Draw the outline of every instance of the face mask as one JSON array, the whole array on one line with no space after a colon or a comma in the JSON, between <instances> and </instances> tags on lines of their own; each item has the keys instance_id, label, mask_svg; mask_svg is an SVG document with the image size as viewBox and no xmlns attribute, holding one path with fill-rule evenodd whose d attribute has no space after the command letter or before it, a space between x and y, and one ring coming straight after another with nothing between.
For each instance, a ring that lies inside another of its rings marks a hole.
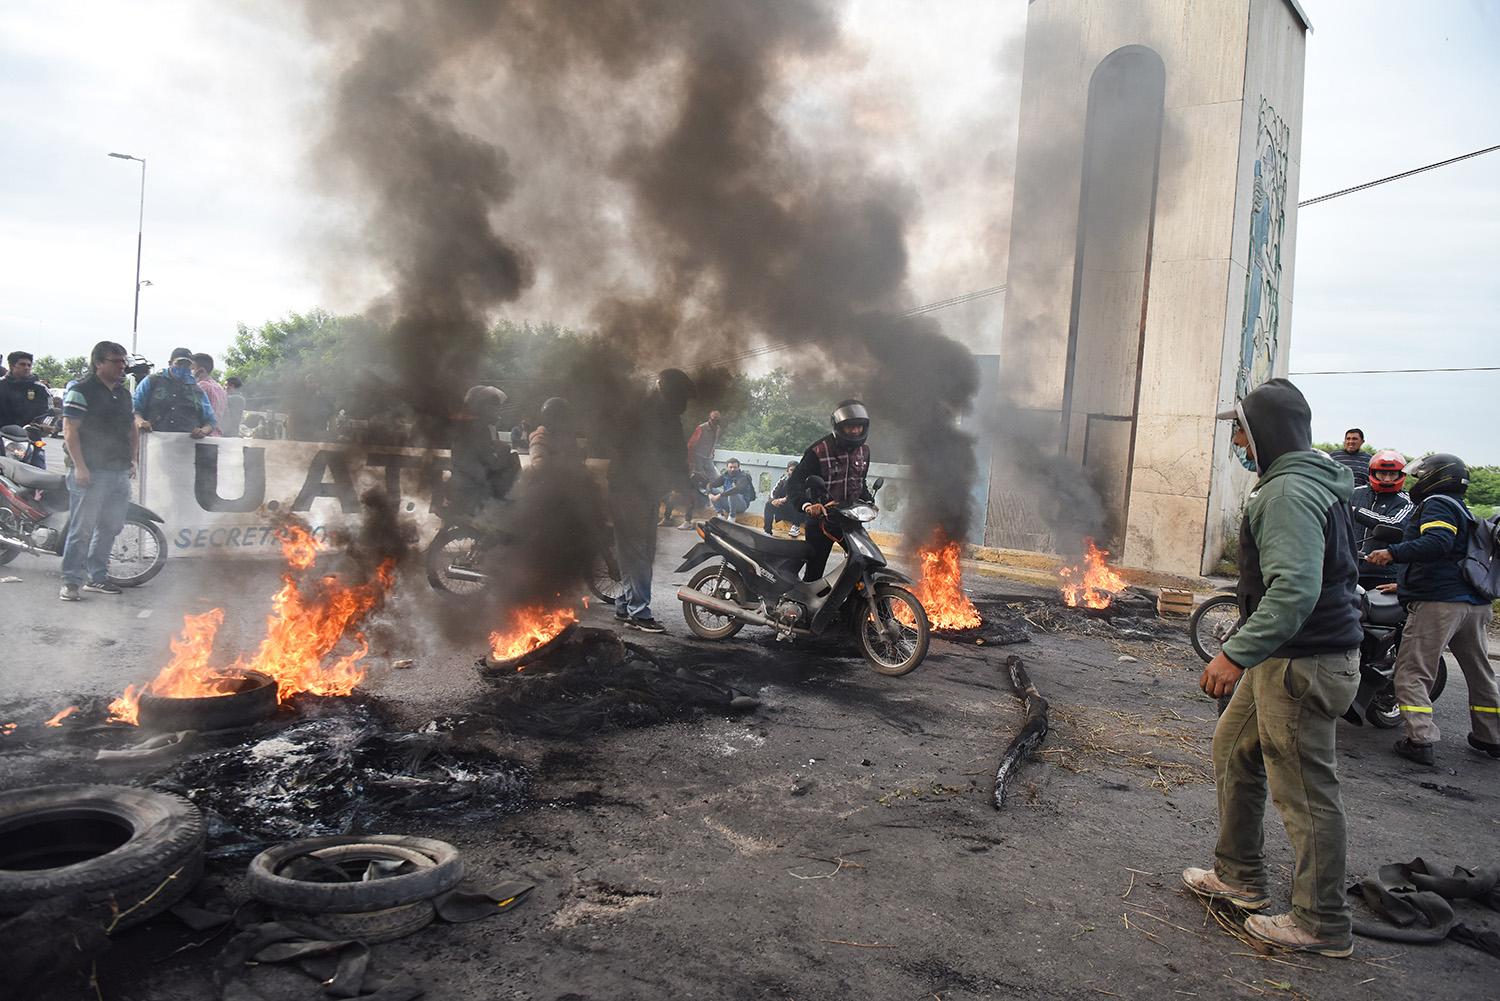
<instances>
[{"instance_id":1,"label":"face mask","mask_svg":"<svg viewBox=\"0 0 1500 1001\"><path fill-rule=\"evenodd\" d=\"M1245 446L1237 445L1232 445L1232 449L1236 457L1242 466L1247 470L1253 473L1259 473L1257 461L1249 455L1248 450Z\"/></svg>"}]
</instances>

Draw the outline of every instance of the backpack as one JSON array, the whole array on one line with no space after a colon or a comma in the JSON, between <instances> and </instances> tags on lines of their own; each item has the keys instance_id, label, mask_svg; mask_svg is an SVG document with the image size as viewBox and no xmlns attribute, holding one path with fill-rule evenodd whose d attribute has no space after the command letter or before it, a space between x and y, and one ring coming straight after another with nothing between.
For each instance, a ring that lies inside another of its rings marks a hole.
<instances>
[{"instance_id":1,"label":"backpack","mask_svg":"<svg viewBox=\"0 0 1500 1001\"><path fill-rule=\"evenodd\" d=\"M1485 520L1478 519L1465 509L1471 524L1464 553L1460 563L1464 578L1474 590L1489 601L1500 599L1500 539L1496 538L1500 530L1500 513Z\"/></svg>"}]
</instances>

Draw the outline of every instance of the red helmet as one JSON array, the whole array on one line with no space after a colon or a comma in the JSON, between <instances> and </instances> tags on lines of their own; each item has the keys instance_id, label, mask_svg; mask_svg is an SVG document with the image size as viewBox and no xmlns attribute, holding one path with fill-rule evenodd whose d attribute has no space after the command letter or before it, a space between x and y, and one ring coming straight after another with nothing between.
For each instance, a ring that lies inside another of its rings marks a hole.
<instances>
[{"instance_id":1,"label":"red helmet","mask_svg":"<svg viewBox=\"0 0 1500 1001\"><path fill-rule=\"evenodd\" d=\"M1373 491L1381 493L1397 493L1403 489L1405 481L1405 458L1396 450L1381 450L1372 456L1369 464L1368 481ZM1398 474L1393 478L1382 480L1376 474L1382 472Z\"/></svg>"}]
</instances>

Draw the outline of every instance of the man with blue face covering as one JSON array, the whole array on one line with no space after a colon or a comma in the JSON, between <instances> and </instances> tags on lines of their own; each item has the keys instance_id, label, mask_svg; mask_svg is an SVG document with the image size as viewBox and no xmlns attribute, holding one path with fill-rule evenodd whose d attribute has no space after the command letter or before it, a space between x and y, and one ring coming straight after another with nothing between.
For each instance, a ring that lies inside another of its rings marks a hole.
<instances>
[{"instance_id":1,"label":"man with blue face covering","mask_svg":"<svg viewBox=\"0 0 1500 1001\"><path fill-rule=\"evenodd\" d=\"M193 438L203 438L216 428L216 420L210 401L198 383L194 373L193 354L188 348L173 349L167 370L148 375L136 388L133 400L138 431L189 432Z\"/></svg>"},{"instance_id":2,"label":"man with blue face covering","mask_svg":"<svg viewBox=\"0 0 1500 1001\"><path fill-rule=\"evenodd\" d=\"M1280 813L1295 853L1290 914L1247 916L1244 930L1254 938L1287 949L1344 957L1352 954L1352 917L1345 896L1346 838L1335 753L1335 723L1352 702L1358 683L1358 650L1362 634L1349 502L1354 485L1346 469L1312 446L1310 408L1300 391L1286 379L1269 379L1217 418L1233 421L1232 448L1242 464L1258 476L1241 525L1238 592L1242 624L1202 673L1200 688L1214 698L1234 693L1218 722L1212 749L1220 821L1214 867L1185 869L1183 882L1198 894L1256 912L1269 907L1263 826L1267 788Z\"/></svg>"}]
</instances>

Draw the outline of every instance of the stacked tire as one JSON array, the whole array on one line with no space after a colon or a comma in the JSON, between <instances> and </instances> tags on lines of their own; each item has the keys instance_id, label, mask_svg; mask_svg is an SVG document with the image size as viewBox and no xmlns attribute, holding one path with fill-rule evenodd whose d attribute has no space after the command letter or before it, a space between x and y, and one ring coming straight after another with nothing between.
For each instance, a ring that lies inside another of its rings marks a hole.
<instances>
[{"instance_id":1,"label":"stacked tire","mask_svg":"<svg viewBox=\"0 0 1500 1001\"><path fill-rule=\"evenodd\" d=\"M435 839L390 835L362 835L304 839L269 848L251 861L245 887L254 898L273 907L281 919L307 921L341 937L373 944L401 938L431 923L436 915L434 899L458 886L464 876L464 864L457 848ZM392 874L369 876L382 866L396 870Z\"/></svg>"},{"instance_id":2,"label":"stacked tire","mask_svg":"<svg viewBox=\"0 0 1500 1001\"><path fill-rule=\"evenodd\" d=\"M122 786L94 785L63 785L26 788L0 793L0 914L20 913L45 900L66 896L77 897L86 916L111 933L136 925L167 910L182 899L203 875L205 830L201 815L195 805L176 795Z\"/></svg>"}]
</instances>

